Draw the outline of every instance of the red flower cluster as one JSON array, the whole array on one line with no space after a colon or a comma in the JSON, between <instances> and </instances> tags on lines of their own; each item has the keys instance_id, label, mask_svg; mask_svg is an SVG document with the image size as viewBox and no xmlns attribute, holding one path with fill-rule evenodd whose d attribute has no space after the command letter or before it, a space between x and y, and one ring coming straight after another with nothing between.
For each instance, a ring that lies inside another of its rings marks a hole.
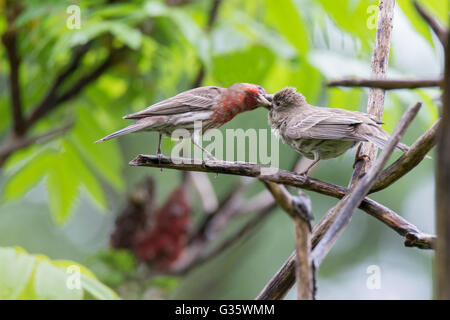
<instances>
[{"instance_id":1,"label":"red flower cluster","mask_svg":"<svg viewBox=\"0 0 450 320\"><path fill-rule=\"evenodd\" d=\"M191 221L191 206L185 188L182 186L173 191L162 208L157 211L153 225L139 233L135 240L134 247L134 251L138 259L154 266L159 269L166 270L180 257L188 241L188 234Z\"/></svg>"},{"instance_id":2,"label":"red flower cluster","mask_svg":"<svg viewBox=\"0 0 450 320\"><path fill-rule=\"evenodd\" d=\"M130 205L124 211L116 220L116 228L111 236L111 246L115 248L127 248L133 251L138 260L147 264L160 270L168 270L180 257L187 244L191 222L191 206L188 194L184 185L180 186L171 193L162 207L156 211L153 210L154 189L152 182L147 182L145 188L135 191L133 196L129 200Z\"/></svg>"}]
</instances>

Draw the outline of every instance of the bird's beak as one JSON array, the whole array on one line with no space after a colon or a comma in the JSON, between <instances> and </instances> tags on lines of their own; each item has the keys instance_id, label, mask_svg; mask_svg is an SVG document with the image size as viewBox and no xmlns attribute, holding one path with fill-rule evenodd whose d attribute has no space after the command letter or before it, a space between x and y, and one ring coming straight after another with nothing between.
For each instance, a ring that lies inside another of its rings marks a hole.
<instances>
[{"instance_id":1,"label":"bird's beak","mask_svg":"<svg viewBox=\"0 0 450 320\"><path fill-rule=\"evenodd\" d=\"M258 103L259 105L264 107L268 109L270 109L272 106L272 99L273 95L269 94L260 94L258 97Z\"/></svg>"}]
</instances>

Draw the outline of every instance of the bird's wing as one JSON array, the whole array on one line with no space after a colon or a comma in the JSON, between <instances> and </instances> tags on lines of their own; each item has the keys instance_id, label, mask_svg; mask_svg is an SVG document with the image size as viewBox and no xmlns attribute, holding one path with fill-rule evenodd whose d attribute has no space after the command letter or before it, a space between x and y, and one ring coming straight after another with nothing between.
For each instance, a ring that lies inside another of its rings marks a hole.
<instances>
[{"instance_id":1,"label":"bird's wing","mask_svg":"<svg viewBox=\"0 0 450 320\"><path fill-rule=\"evenodd\" d=\"M194 111L209 109L215 104L217 98L221 93L223 89L218 87L210 86L208 87L204 87L192 89L181 93L171 98L162 101L150 106L145 109L135 113L125 116L124 119L136 119L158 115L170 115Z\"/></svg>"},{"instance_id":2,"label":"bird's wing","mask_svg":"<svg viewBox=\"0 0 450 320\"><path fill-rule=\"evenodd\" d=\"M298 139L302 138L334 140L335 139L360 141L365 139L354 134L356 127L364 121L353 115L339 112L321 111L317 109L301 117L293 117L286 125L284 134L291 139Z\"/></svg>"}]
</instances>

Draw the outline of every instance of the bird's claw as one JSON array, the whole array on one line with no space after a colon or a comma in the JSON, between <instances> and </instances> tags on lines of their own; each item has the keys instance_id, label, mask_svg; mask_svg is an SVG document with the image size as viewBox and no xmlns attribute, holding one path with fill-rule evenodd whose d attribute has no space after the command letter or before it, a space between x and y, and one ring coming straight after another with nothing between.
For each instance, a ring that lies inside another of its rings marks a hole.
<instances>
[{"instance_id":1,"label":"bird's claw","mask_svg":"<svg viewBox=\"0 0 450 320\"><path fill-rule=\"evenodd\" d=\"M363 154L364 155L358 155L355 159L354 163L352 167L353 167L354 170L356 166L356 164L360 161L369 161L370 159L371 158L367 155Z\"/></svg>"},{"instance_id":2,"label":"bird's claw","mask_svg":"<svg viewBox=\"0 0 450 320\"><path fill-rule=\"evenodd\" d=\"M161 160L163 156L161 152L158 152L157 155L158 161L158 165L162 164L161 163ZM163 168L160 168L160 171L163 172Z\"/></svg>"}]
</instances>

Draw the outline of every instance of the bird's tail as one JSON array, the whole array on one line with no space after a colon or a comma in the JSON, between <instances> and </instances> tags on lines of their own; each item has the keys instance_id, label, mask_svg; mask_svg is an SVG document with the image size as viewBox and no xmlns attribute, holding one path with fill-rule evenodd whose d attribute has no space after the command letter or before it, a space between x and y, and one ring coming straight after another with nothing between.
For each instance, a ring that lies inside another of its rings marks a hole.
<instances>
[{"instance_id":1,"label":"bird's tail","mask_svg":"<svg viewBox=\"0 0 450 320\"><path fill-rule=\"evenodd\" d=\"M130 133L142 130L145 128L149 127L154 123L147 121L150 120L149 118L145 119L142 119L141 121L137 121L134 123L124 128L106 136L101 139L98 140L94 143L97 143L108 140L120 136ZM146 121L142 121L143 120L147 120Z\"/></svg>"}]
</instances>

